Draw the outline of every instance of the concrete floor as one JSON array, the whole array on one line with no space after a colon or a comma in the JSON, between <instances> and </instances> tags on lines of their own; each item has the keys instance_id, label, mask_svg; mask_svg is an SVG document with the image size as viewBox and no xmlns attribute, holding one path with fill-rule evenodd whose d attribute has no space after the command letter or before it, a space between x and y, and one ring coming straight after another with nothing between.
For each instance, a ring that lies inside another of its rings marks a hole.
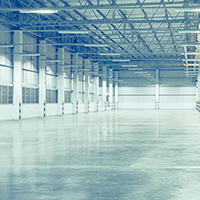
<instances>
[{"instance_id":1,"label":"concrete floor","mask_svg":"<svg viewBox=\"0 0 200 200\"><path fill-rule=\"evenodd\" d=\"M70 115L62 117L51 117L44 119L31 119L20 121L0 122L0 200L120 200L200 200L200 114L193 110L189 111L169 111L165 110L155 111L113 111L75 115Z\"/></svg>"}]
</instances>

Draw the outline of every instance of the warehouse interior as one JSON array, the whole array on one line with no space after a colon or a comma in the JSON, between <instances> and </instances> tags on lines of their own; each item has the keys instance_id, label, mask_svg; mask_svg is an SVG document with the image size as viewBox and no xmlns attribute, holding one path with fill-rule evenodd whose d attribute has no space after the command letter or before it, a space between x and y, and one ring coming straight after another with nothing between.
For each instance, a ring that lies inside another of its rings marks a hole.
<instances>
[{"instance_id":1,"label":"warehouse interior","mask_svg":"<svg viewBox=\"0 0 200 200\"><path fill-rule=\"evenodd\" d=\"M200 200L200 172L200 75L199 71L200 53L200 0L34 0L0 0L0 156L0 200L20 200L24 199L43 200L105 200L123 200L127 199L148 200Z\"/></svg>"}]
</instances>

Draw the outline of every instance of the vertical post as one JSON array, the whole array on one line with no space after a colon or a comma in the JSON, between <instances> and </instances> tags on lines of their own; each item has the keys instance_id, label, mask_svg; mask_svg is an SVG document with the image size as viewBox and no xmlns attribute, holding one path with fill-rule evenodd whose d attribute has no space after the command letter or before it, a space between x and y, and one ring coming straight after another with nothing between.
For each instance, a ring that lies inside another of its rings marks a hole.
<instances>
[{"instance_id":1,"label":"vertical post","mask_svg":"<svg viewBox=\"0 0 200 200\"><path fill-rule=\"evenodd\" d=\"M156 96L155 105L155 109L159 109L159 70L156 70L156 89L155 87L156 92Z\"/></svg>"},{"instance_id":2,"label":"vertical post","mask_svg":"<svg viewBox=\"0 0 200 200\"><path fill-rule=\"evenodd\" d=\"M46 53L46 41L42 40L44 41L40 41L39 52L41 55L39 59L39 103L41 112L40 116L43 117L41 116L45 117L46 115L46 72L45 63L46 55L45 57Z\"/></svg>"},{"instance_id":3,"label":"vertical post","mask_svg":"<svg viewBox=\"0 0 200 200\"><path fill-rule=\"evenodd\" d=\"M198 80L197 84L198 90L197 94L197 98L200 102L200 72L198 75Z\"/></svg>"},{"instance_id":4,"label":"vertical post","mask_svg":"<svg viewBox=\"0 0 200 200\"><path fill-rule=\"evenodd\" d=\"M107 85L106 80L107 70L106 66L103 66L103 73L102 88L102 100L103 110L106 110L106 89Z\"/></svg>"},{"instance_id":5,"label":"vertical post","mask_svg":"<svg viewBox=\"0 0 200 200\"><path fill-rule=\"evenodd\" d=\"M46 117L46 101L44 99L43 110L43 117Z\"/></svg>"},{"instance_id":6,"label":"vertical post","mask_svg":"<svg viewBox=\"0 0 200 200\"><path fill-rule=\"evenodd\" d=\"M198 91L199 91L198 85L199 83L199 76L198 76L196 84L196 103L198 101L199 97Z\"/></svg>"},{"instance_id":7,"label":"vertical post","mask_svg":"<svg viewBox=\"0 0 200 200\"><path fill-rule=\"evenodd\" d=\"M98 64L96 61L93 65L94 73L95 73L94 82L94 99L96 110L97 111L99 110L98 105L99 107L99 84L98 69Z\"/></svg>"},{"instance_id":8,"label":"vertical post","mask_svg":"<svg viewBox=\"0 0 200 200\"><path fill-rule=\"evenodd\" d=\"M200 112L200 74L199 72L198 77L197 88L197 92L196 97L197 95L196 99L197 99L196 105L196 109Z\"/></svg>"},{"instance_id":9,"label":"vertical post","mask_svg":"<svg viewBox=\"0 0 200 200\"><path fill-rule=\"evenodd\" d=\"M73 107L73 113L74 113L78 114L77 109L78 111L78 69L77 71L78 65L78 54L74 54L73 57L73 64L74 64L76 68L73 72L73 93L72 97Z\"/></svg>"},{"instance_id":10,"label":"vertical post","mask_svg":"<svg viewBox=\"0 0 200 200\"><path fill-rule=\"evenodd\" d=\"M112 81L113 77L113 70L111 69L109 69L109 104L112 111L113 107L113 79Z\"/></svg>"},{"instance_id":11,"label":"vertical post","mask_svg":"<svg viewBox=\"0 0 200 200\"><path fill-rule=\"evenodd\" d=\"M13 75L14 93L13 99L14 109L14 119L22 119L22 58L20 54L22 53L22 45L18 45L14 46L14 57L13 62L14 66L13 71ZM14 44L17 43L23 43L23 35L22 31L16 31L18 32L14 32Z\"/></svg>"},{"instance_id":12,"label":"vertical post","mask_svg":"<svg viewBox=\"0 0 200 200\"><path fill-rule=\"evenodd\" d=\"M85 59L85 67L84 65L85 71L84 70L85 76L85 93L84 98L85 96L84 105L84 112L87 113L89 112L89 78L91 77L89 77L90 61L89 59Z\"/></svg>"},{"instance_id":13,"label":"vertical post","mask_svg":"<svg viewBox=\"0 0 200 200\"><path fill-rule=\"evenodd\" d=\"M22 102L23 101L19 100L19 118L17 119L21 120L22 118Z\"/></svg>"},{"instance_id":14,"label":"vertical post","mask_svg":"<svg viewBox=\"0 0 200 200\"><path fill-rule=\"evenodd\" d=\"M115 109L118 109L118 78L119 74L116 70L115 75Z\"/></svg>"},{"instance_id":15,"label":"vertical post","mask_svg":"<svg viewBox=\"0 0 200 200\"><path fill-rule=\"evenodd\" d=\"M60 67L58 63L58 102L59 108L58 106L59 111L58 113L63 115L64 113L64 55L65 51L64 53L64 48L59 48L58 53L58 59L60 59L61 60L60 65Z\"/></svg>"}]
</instances>

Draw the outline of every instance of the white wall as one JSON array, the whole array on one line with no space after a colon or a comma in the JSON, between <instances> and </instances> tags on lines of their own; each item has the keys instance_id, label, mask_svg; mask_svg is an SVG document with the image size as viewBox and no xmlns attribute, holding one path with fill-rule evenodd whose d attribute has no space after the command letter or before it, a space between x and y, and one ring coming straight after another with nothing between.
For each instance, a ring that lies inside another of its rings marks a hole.
<instances>
[{"instance_id":1,"label":"white wall","mask_svg":"<svg viewBox=\"0 0 200 200\"><path fill-rule=\"evenodd\" d=\"M196 88L194 87L161 87L160 90L160 109L195 109L196 105Z\"/></svg>"},{"instance_id":2,"label":"white wall","mask_svg":"<svg viewBox=\"0 0 200 200\"><path fill-rule=\"evenodd\" d=\"M59 113L59 111L58 104L54 103L56 104L52 103L54 104L46 104L46 116L61 115L61 113Z\"/></svg>"},{"instance_id":3,"label":"white wall","mask_svg":"<svg viewBox=\"0 0 200 200\"><path fill-rule=\"evenodd\" d=\"M64 106L64 113L67 114L72 114L72 109L73 111L72 106L73 106L72 103L66 103Z\"/></svg>"},{"instance_id":4,"label":"white wall","mask_svg":"<svg viewBox=\"0 0 200 200\"><path fill-rule=\"evenodd\" d=\"M13 73L12 59L11 52L12 52L11 48L0 48L0 85L7 85L12 86L13 84ZM0 120L7 120L14 119L14 108L13 104L0 104ZM6 32L1 32L0 43L3 44L11 44L11 34L10 34ZM0 26L0 30L9 30L9 29L3 26Z\"/></svg>"},{"instance_id":5,"label":"white wall","mask_svg":"<svg viewBox=\"0 0 200 200\"><path fill-rule=\"evenodd\" d=\"M7 105L3 104L5 105L0 105L0 120L9 120L14 119L14 106L12 105Z\"/></svg>"},{"instance_id":6,"label":"white wall","mask_svg":"<svg viewBox=\"0 0 200 200\"><path fill-rule=\"evenodd\" d=\"M42 117L40 109L41 109L40 105L38 104L23 104L22 107L22 117L25 118L40 117Z\"/></svg>"},{"instance_id":7,"label":"white wall","mask_svg":"<svg viewBox=\"0 0 200 200\"><path fill-rule=\"evenodd\" d=\"M128 108L135 109L154 109L155 107L155 88L153 87L119 87L119 108L122 109L130 109Z\"/></svg>"},{"instance_id":8,"label":"white wall","mask_svg":"<svg viewBox=\"0 0 200 200\"><path fill-rule=\"evenodd\" d=\"M195 109L196 101L196 89L195 85L191 81L186 79L184 72L180 71L174 72L161 72L159 82L160 87L159 88L160 95L159 106L160 109ZM139 77L132 72L123 72L119 74L120 76L120 80L124 80L121 82L119 82L119 109L155 109L155 82L147 80L149 79ZM153 75L156 73L149 72Z\"/></svg>"}]
</instances>

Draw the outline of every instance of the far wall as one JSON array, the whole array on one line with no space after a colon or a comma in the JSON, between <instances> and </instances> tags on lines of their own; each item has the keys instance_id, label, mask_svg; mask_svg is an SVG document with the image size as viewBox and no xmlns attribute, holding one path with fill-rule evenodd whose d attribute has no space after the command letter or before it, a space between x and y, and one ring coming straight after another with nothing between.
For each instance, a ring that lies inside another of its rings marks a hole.
<instances>
[{"instance_id":1,"label":"far wall","mask_svg":"<svg viewBox=\"0 0 200 200\"><path fill-rule=\"evenodd\" d=\"M159 87L159 109L195 109L196 103L196 88L194 84L190 80L186 79L185 74L181 71L172 72L168 72L164 71L165 72L160 72ZM155 85L155 81L150 81L145 78L141 78L140 76L136 75L132 72L121 72L119 79L124 81L119 83L119 109L155 109L155 100L156 102L155 96L156 92ZM154 76L154 71L150 73Z\"/></svg>"}]
</instances>

